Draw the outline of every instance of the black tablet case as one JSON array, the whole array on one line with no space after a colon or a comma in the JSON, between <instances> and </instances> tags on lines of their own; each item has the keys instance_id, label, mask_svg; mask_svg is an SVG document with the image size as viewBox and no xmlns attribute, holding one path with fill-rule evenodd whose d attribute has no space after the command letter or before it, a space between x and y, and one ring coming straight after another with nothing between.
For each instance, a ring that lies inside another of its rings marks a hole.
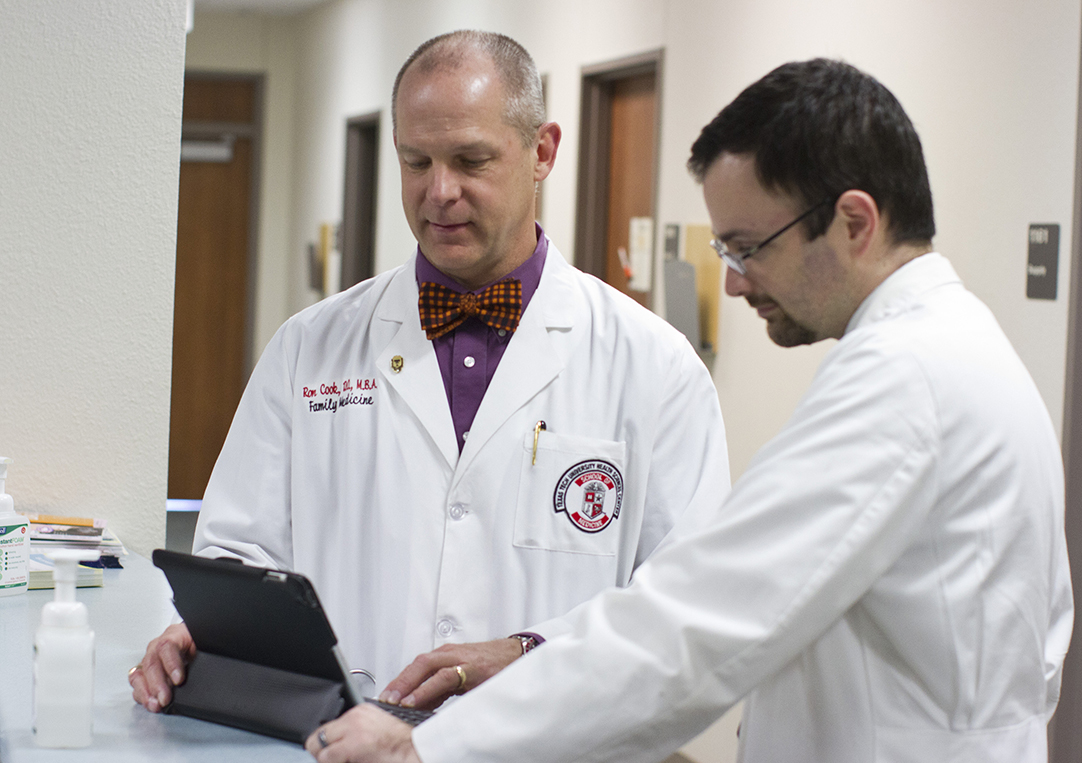
<instances>
[{"instance_id":1,"label":"black tablet case","mask_svg":"<svg viewBox=\"0 0 1082 763\"><path fill-rule=\"evenodd\" d=\"M174 689L173 701L164 711L229 725L301 744L319 726L358 703L336 645L337 640L310 581L300 574L251 567L234 560L210 559L160 549L153 551L153 563L164 571L173 589L175 605L196 644L197 655L189 665L185 682Z\"/></svg>"}]
</instances>

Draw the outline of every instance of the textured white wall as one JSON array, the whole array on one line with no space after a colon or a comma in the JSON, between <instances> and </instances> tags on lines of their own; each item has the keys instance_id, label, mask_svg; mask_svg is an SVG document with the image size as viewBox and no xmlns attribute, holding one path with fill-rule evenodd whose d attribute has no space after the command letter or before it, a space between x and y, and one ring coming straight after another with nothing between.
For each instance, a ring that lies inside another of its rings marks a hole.
<instances>
[{"instance_id":1,"label":"textured white wall","mask_svg":"<svg viewBox=\"0 0 1082 763\"><path fill-rule=\"evenodd\" d=\"M7 484L19 510L105 517L131 549L143 553L164 544L177 192L185 13L184 0L4 0L0 30L0 142L3 157L0 175L0 452L15 459Z\"/></svg>"}]
</instances>

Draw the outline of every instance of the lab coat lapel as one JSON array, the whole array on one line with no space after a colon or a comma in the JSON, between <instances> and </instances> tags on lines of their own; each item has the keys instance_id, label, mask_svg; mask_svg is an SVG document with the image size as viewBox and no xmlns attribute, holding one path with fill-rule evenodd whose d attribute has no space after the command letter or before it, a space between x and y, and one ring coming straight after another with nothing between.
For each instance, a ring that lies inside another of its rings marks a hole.
<instances>
[{"instance_id":1,"label":"lab coat lapel","mask_svg":"<svg viewBox=\"0 0 1082 763\"><path fill-rule=\"evenodd\" d=\"M412 259L392 280L376 309L376 320L392 333L390 340L378 355L377 370L386 384L400 395L453 469L459 457L453 423L437 359L432 345L421 328L417 305L418 291ZM392 361L398 355L401 359L400 372L393 371Z\"/></svg>"},{"instance_id":2,"label":"lab coat lapel","mask_svg":"<svg viewBox=\"0 0 1082 763\"><path fill-rule=\"evenodd\" d=\"M501 360L477 412L461 454L457 471L459 476L468 468L475 455L511 416L551 382L565 366L569 344L576 340L575 332L566 330L573 328L575 313L581 302L571 276L571 268L550 243L544 271L537 290L523 314L520 323Z\"/></svg>"}]
</instances>

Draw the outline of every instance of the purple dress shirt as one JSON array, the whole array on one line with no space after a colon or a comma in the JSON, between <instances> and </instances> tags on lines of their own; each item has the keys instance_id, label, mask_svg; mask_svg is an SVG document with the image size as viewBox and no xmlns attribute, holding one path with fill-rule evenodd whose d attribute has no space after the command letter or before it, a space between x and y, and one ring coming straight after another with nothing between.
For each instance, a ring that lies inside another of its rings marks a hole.
<instances>
[{"instance_id":1,"label":"purple dress shirt","mask_svg":"<svg viewBox=\"0 0 1082 763\"><path fill-rule=\"evenodd\" d=\"M474 418L513 333L495 330L474 317L468 317L464 323L449 333L432 341L439 365L455 429L458 447L461 452ZM522 311L525 311L539 283L548 249L548 239L536 223L538 243L531 257L511 273L498 280L515 277L522 283ZM460 293L467 293L466 289L432 265L418 247L415 272L418 284L429 282L440 284Z\"/></svg>"}]
</instances>

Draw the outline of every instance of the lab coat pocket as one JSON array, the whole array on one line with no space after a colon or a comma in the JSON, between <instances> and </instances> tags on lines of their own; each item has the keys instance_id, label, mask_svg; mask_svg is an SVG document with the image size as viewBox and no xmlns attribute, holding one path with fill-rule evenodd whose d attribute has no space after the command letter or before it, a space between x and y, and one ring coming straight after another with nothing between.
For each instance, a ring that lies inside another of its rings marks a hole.
<instances>
[{"instance_id":1,"label":"lab coat pocket","mask_svg":"<svg viewBox=\"0 0 1082 763\"><path fill-rule=\"evenodd\" d=\"M514 546L603 556L615 556L619 547L619 515L624 496L624 466L626 455L626 443L542 431L537 439L536 455L534 459L535 438L531 431L523 440L523 455L513 542Z\"/></svg>"}]
</instances>

